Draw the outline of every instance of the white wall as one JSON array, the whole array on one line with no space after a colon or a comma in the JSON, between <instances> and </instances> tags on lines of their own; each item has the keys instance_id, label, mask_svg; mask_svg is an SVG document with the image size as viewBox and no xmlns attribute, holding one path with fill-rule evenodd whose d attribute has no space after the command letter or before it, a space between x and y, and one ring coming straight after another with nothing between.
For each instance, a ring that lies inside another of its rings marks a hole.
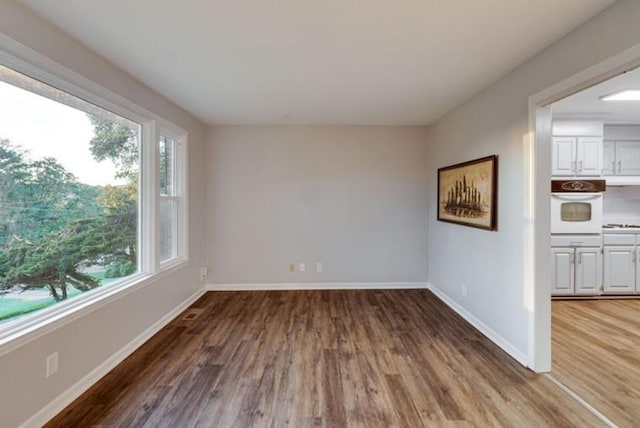
<instances>
[{"instance_id":1,"label":"white wall","mask_svg":"<svg viewBox=\"0 0 640 428\"><path fill-rule=\"evenodd\" d=\"M426 282L426 213L428 202L426 171L426 128L420 127L216 127L211 129L206 153L208 201L208 241L213 243L208 253L213 282L220 284L265 283ZM306 262L307 272L289 273L288 264ZM316 261L325 264L323 273L314 272Z\"/></svg>"},{"instance_id":2,"label":"white wall","mask_svg":"<svg viewBox=\"0 0 640 428\"><path fill-rule=\"evenodd\" d=\"M435 192L436 168L494 153L499 155L499 215L497 232L490 232L453 225L436 221L436 205L430 205L429 242L429 256L430 282L462 308L494 332L504 347L526 362L531 352L528 341L530 307L526 302L524 291L524 230L529 219L524 216L524 206L526 160L525 143L528 130L528 98L533 95L591 66L640 42L640 1L619 1L599 15L493 84L436 122L429 130L429 165L431 192ZM461 291L462 282L468 286L468 295L463 297Z\"/></svg>"},{"instance_id":3,"label":"white wall","mask_svg":"<svg viewBox=\"0 0 640 428\"><path fill-rule=\"evenodd\" d=\"M603 203L603 223L624 224L640 224L640 186L608 186L604 194Z\"/></svg>"},{"instance_id":4,"label":"white wall","mask_svg":"<svg viewBox=\"0 0 640 428\"><path fill-rule=\"evenodd\" d=\"M0 4L0 29L2 33L143 107L177 124L189 132L190 252L191 260L188 266L31 342L20 348L0 357L0 427L14 427L28 419L128 343L200 289L199 268L204 261L204 240L201 232L204 228L204 126L189 115L66 36L15 2L2 0ZM45 380L45 356L56 350L60 352L60 370L53 376Z\"/></svg>"},{"instance_id":5,"label":"white wall","mask_svg":"<svg viewBox=\"0 0 640 428\"><path fill-rule=\"evenodd\" d=\"M640 125L604 125L604 133L603 140L640 140Z\"/></svg>"}]
</instances>

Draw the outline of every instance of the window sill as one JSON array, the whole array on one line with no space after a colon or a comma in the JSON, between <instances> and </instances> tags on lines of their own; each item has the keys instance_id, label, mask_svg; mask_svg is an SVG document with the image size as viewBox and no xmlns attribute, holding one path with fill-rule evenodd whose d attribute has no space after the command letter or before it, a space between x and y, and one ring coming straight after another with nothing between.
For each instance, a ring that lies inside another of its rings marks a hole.
<instances>
[{"instance_id":1,"label":"window sill","mask_svg":"<svg viewBox=\"0 0 640 428\"><path fill-rule=\"evenodd\" d=\"M18 319L0 328L0 357L9 353L18 348L90 313L146 286L154 283L160 279L173 273L186 266L187 260L176 260L162 267L161 272L154 274L137 274L130 277L117 284L111 285L104 289L99 289L91 295L78 297L43 310L43 313L36 313L32 316L26 315L24 319Z\"/></svg>"},{"instance_id":2,"label":"window sill","mask_svg":"<svg viewBox=\"0 0 640 428\"><path fill-rule=\"evenodd\" d=\"M166 271L171 271L182 265L186 263L188 261L184 258L173 258L166 261L160 263L159 267L159 271L160 273L164 273Z\"/></svg>"}]
</instances>

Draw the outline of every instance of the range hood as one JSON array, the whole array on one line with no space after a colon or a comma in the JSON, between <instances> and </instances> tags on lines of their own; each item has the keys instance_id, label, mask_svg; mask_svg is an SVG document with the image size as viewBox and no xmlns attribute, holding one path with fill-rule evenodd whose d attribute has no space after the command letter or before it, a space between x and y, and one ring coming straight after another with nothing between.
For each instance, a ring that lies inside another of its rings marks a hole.
<instances>
[{"instance_id":1,"label":"range hood","mask_svg":"<svg viewBox=\"0 0 640 428\"><path fill-rule=\"evenodd\" d=\"M606 180L606 186L617 186L636 185L640 186L640 176L606 176L602 177Z\"/></svg>"}]
</instances>

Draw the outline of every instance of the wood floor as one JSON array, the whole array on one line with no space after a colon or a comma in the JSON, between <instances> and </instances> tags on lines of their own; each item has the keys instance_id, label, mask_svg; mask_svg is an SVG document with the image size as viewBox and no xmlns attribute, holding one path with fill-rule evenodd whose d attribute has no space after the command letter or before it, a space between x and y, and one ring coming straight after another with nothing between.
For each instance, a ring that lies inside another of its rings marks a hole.
<instances>
[{"instance_id":1,"label":"wood floor","mask_svg":"<svg viewBox=\"0 0 640 428\"><path fill-rule=\"evenodd\" d=\"M570 426L586 427L603 425L543 375L537 375L519 365L426 290L371 291L215 292L202 298L50 422L47 427L233 427L332 427L509 426L513 427Z\"/></svg>"},{"instance_id":2,"label":"wood floor","mask_svg":"<svg viewBox=\"0 0 640 428\"><path fill-rule=\"evenodd\" d=\"M640 300L584 300L582 301L552 301L552 376L561 382L620 427L640 427Z\"/></svg>"}]
</instances>

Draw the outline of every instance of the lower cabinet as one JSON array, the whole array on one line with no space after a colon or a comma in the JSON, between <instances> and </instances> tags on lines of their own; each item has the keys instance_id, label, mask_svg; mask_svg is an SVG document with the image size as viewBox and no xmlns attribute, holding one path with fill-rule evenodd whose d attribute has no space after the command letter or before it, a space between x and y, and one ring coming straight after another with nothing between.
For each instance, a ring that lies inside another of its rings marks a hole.
<instances>
[{"instance_id":1,"label":"lower cabinet","mask_svg":"<svg viewBox=\"0 0 640 428\"><path fill-rule=\"evenodd\" d=\"M600 293L602 285L602 268L603 264L602 257L602 249L599 247L576 248L576 258L575 267L576 271L575 290L575 294L580 295L595 295Z\"/></svg>"},{"instance_id":2,"label":"lower cabinet","mask_svg":"<svg viewBox=\"0 0 640 428\"><path fill-rule=\"evenodd\" d=\"M623 233L605 234L601 235L552 235L551 239L552 279L552 296L584 296L611 295L640 295L640 234Z\"/></svg>"},{"instance_id":3,"label":"lower cabinet","mask_svg":"<svg viewBox=\"0 0 640 428\"><path fill-rule=\"evenodd\" d=\"M552 295L595 295L599 294L602 286L602 258L601 247L554 247L551 249L552 257L552 282L553 284Z\"/></svg>"},{"instance_id":4,"label":"lower cabinet","mask_svg":"<svg viewBox=\"0 0 640 428\"><path fill-rule=\"evenodd\" d=\"M634 235L622 235L614 236L604 235L604 263L603 292L609 294L631 294L636 293L636 286L640 281L638 281L638 268L636 238Z\"/></svg>"},{"instance_id":5,"label":"lower cabinet","mask_svg":"<svg viewBox=\"0 0 640 428\"><path fill-rule=\"evenodd\" d=\"M575 291L575 267L574 269L575 252L574 248L551 248L552 260L552 295L573 295Z\"/></svg>"}]
</instances>

